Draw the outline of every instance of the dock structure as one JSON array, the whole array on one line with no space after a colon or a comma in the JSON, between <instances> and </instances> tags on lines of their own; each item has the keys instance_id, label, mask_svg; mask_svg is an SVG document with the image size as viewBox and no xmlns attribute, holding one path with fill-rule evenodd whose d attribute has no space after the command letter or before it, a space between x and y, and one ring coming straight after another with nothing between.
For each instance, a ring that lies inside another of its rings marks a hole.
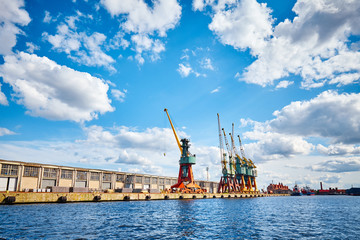
<instances>
[{"instance_id":1,"label":"dock structure","mask_svg":"<svg viewBox=\"0 0 360 240\"><path fill-rule=\"evenodd\" d=\"M289 196L289 194L266 194L262 193L250 194L240 194L218 193L187 194L177 193L106 193L102 192L96 193L76 193L72 192L68 193L44 192L46 193L38 192L0 192L0 204L23 204L46 203L64 203L87 202L123 201L137 201L160 200L177 200L200 199L211 199L220 198L224 199L237 198L251 198L264 197L285 196Z\"/></svg>"},{"instance_id":2,"label":"dock structure","mask_svg":"<svg viewBox=\"0 0 360 240\"><path fill-rule=\"evenodd\" d=\"M160 193L166 189L170 189L173 184L177 183L177 177L171 177L143 174L94 169L79 168L73 167L15 161L5 160L0 159L0 191L19 192L110 192L136 192L134 193L145 192ZM219 183L208 181L197 181L195 182L209 193L215 193Z\"/></svg>"},{"instance_id":3,"label":"dock structure","mask_svg":"<svg viewBox=\"0 0 360 240\"><path fill-rule=\"evenodd\" d=\"M218 183L209 181L196 181L197 184L208 191L201 193L167 193L163 191L169 189L173 184L177 182L177 178L133 173L120 172L104 170L79 168L64 166L4 160L0 159L0 204L52 203L77 202L123 201L160 200L219 198L243 198L275 196L261 193L217 193Z\"/></svg>"}]
</instances>

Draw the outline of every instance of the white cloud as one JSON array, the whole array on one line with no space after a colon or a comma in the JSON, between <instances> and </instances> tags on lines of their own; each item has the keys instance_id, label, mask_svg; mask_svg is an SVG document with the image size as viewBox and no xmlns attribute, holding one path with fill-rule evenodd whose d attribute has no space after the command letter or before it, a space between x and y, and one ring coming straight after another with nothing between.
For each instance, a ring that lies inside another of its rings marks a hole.
<instances>
[{"instance_id":1,"label":"white cloud","mask_svg":"<svg viewBox=\"0 0 360 240\"><path fill-rule=\"evenodd\" d=\"M2 105L6 105L7 107L8 103L7 99L5 95L1 90L2 85L0 82L0 104Z\"/></svg>"},{"instance_id":2,"label":"white cloud","mask_svg":"<svg viewBox=\"0 0 360 240\"><path fill-rule=\"evenodd\" d=\"M127 15L125 22L122 23L122 27L129 32L149 34L156 32L162 37L166 36L166 31L174 28L180 19L181 13L181 7L176 0L161 0L153 2L153 6L149 7L147 3L142 0L126 0L120 1L106 0L102 0L101 2L105 8L109 11L112 16L117 16L123 14Z\"/></svg>"},{"instance_id":3,"label":"white cloud","mask_svg":"<svg viewBox=\"0 0 360 240\"><path fill-rule=\"evenodd\" d=\"M342 173L347 172L360 171L360 159L358 158L354 158L352 159L343 159L331 160L323 162L308 167L313 171L328 172L330 172Z\"/></svg>"},{"instance_id":4,"label":"white cloud","mask_svg":"<svg viewBox=\"0 0 360 240\"><path fill-rule=\"evenodd\" d=\"M98 117L98 112L102 114L115 110L110 106L111 100L108 99L107 92L109 87L101 79L94 77L87 73L79 72L65 66L59 65L53 61L45 57L40 57L34 54L29 54L21 52L16 55L9 55L4 58L5 62L0 68L0 75L6 83L10 84L15 93L14 96L18 103L23 105L28 109L27 113L33 116L38 116L53 120L70 120L78 122L91 120Z\"/></svg>"},{"instance_id":5,"label":"white cloud","mask_svg":"<svg viewBox=\"0 0 360 240\"><path fill-rule=\"evenodd\" d=\"M209 25L209 29L213 31L220 39L220 41L224 44L232 46L237 49L245 50L245 49L250 48L254 55L258 55L266 46L266 41L272 33L272 25L271 10L267 7L265 3L260 4L254 0L241 0L243 1L228 2L221 7L222 1L216 6L213 7L217 9L212 17L212 21Z\"/></svg>"},{"instance_id":6,"label":"white cloud","mask_svg":"<svg viewBox=\"0 0 360 240\"><path fill-rule=\"evenodd\" d=\"M117 49L121 47L121 48L125 49L129 47L130 44L131 43L124 38L125 34L122 32L120 31L111 39L110 40L109 45L107 47L110 49Z\"/></svg>"},{"instance_id":7,"label":"white cloud","mask_svg":"<svg viewBox=\"0 0 360 240\"><path fill-rule=\"evenodd\" d=\"M206 71L214 71L214 67L212 63L211 58L207 55L209 55L210 49L208 48L201 48L199 47L194 50L186 49L185 48L182 52L182 56L180 57L181 63L180 62L179 67L177 70L181 75L182 77L186 77L190 75L191 73L198 77L202 76L203 77L207 77L206 73L203 72Z\"/></svg>"},{"instance_id":8,"label":"white cloud","mask_svg":"<svg viewBox=\"0 0 360 240\"><path fill-rule=\"evenodd\" d=\"M166 32L171 29L175 28L179 21L181 16L181 5L175 0L165 0L153 1L151 8L144 0L126 0L120 1L106 0L102 0L101 3L110 14L114 17L120 17L125 20L121 23L120 28L128 34L135 34L130 38L135 45L136 56L135 57L140 64L144 64L143 51L150 52L150 58L153 62L159 58L159 53L165 50L164 43L157 39L166 37Z\"/></svg>"},{"instance_id":9,"label":"white cloud","mask_svg":"<svg viewBox=\"0 0 360 240\"><path fill-rule=\"evenodd\" d=\"M317 96L317 97L308 101L301 101L293 102L279 111L275 111L274 114L277 117L269 122L269 124L274 131L276 131L287 134L292 134L306 137L308 136L328 138L337 143L360 143L360 94L353 93L349 94L345 93L339 94L333 91L325 91Z\"/></svg>"},{"instance_id":10,"label":"white cloud","mask_svg":"<svg viewBox=\"0 0 360 240\"><path fill-rule=\"evenodd\" d=\"M212 94L220 91L221 87L217 87L217 88L211 91L210 93Z\"/></svg>"},{"instance_id":11,"label":"white cloud","mask_svg":"<svg viewBox=\"0 0 360 240\"><path fill-rule=\"evenodd\" d=\"M348 37L353 34L358 35L360 32L357 24L360 20L360 16L358 13L360 6L360 2L356 1L338 1L334 0L322 1L299 1L295 5L293 10L297 15L292 22L290 20L286 20L275 27L273 38L269 40L266 47L259 55L257 60L249 66L241 79L249 83L255 83L264 86L272 84L274 80L294 74L299 75L303 78L302 87L307 88L322 87L325 83L334 84L338 83L345 84L349 84L359 79L357 75L360 71L360 53L355 51L351 51L346 43ZM338 79L329 82L333 78Z\"/></svg>"},{"instance_id":12,"label":"white cloud","mask_svg":"<svg viewBox=\"0 0 360 240\"><path fill-rule=\"evenodd\" d=\"M339 94L333 91L326 91L311 100L293 102L280 110L274 112L274 119L262 123L247 119L240 119L241 127L252 126L252 130L244 133L244 138L252 141L245 146L251 157L265 161L276 159L293 157L297 155L307 155L311 153L316 149L318 153L325 155L342 155L355 156L360 154L360 148L358 145L360 142L360 94ZM336 144L331 144L327 147L317 143L316 147L310 142L312 137L320 140L329 141Z\"/></svg>"},{"instance_id":13,"label":"white cloud","mask_svg":"<svg viewBox=\"0 0 360 240\"><path fill-rule=\"evenodd\" d=\"M30 42L26 42L26 46L28 47L27 50L27 52L32 53L34 53L35 50L39 50L40 48L40 47Z\"/></svg>"},{"instance_id":14,"label":"white cloud","mask_svg":"<svg viewBox=\"0 0 360 240\"><path fill-rule=\"evenodd\" d=\"M24 0L14 0L10 1L6 0L0 0L0 55L4 55L11 54L13 48L16 44L16 35L22 33L22 32L17 25L24 26L28 25L31 20L27 11L23 9L24 5Z\"/></svg>"},{"instance_id":15,"label":"white cloud","mask_svg":"<svg viewBox=\"0 0 360 240\"><path fill-rule=\"evenodd\" d=\"M112 96L117 100L121 102L124 102L125 97L127 92L127 90L125 89L122 91L121 91L117 89L112 89L111 92Z\"/></svg>"},{"instance_id":16,"label":"white cloud","mask_svg":"<svg viewBox=\"0 0 360 240\"><path fill-rule=\"evenodd\" d=\"M358 82L360 78L360 54L357 41L349 45L349 37L360 35L360 29L359 25L360 19L359 11L360 7L360 2L351 0L341 1L334 0L314 1L298 0L292 9L296 15L293 20L286 19L272 28L273 21L270 9L264 4L260 4L253 0L230 1L194 0L192 9L203 11L207 5L212 7L211 15L212 21L209 27L219 38L222 43L232 46L236 49L244 50L250 49L251 54L257 59L243 71L237 74L238 80L263 86L273 85L274 81L292 75L298 75L302 77L301 86L307 89L321 87L327 84L347 85Z\"/></svg>"},{"instance_id":17,"label":"white cloud","mask_svg":"<svg viewBox=\"0 0 360 240\"><path fill-rule=\"evenodd\" d=\"M43 21L43 22L48 23L49 23L53 20L51 16L49 11L45 11L45 15Z\"/></svg>"},{"instance_id":18,"label":"white cloud","mask_svg":"<svg viewBox=\"0 0 360 240\"><path fill-rule=\"evenodd\" d=\"M173 131L169 128L149 128L144 130L140 130L123 126L118 127L106 128L95 125L82 128L85 136L83 139L79 139L75 141L58 142L50 141L33 141L29 142L25 141L4 142L0 141L0 158L43 163L76 166L81 166L89 168L111 169L116 170L120 168L123 171L134 172L137 168L137 172L177 177L178 173L179 165L180 152L174 138ZM203 170L209 165L211 177L221 174L220 163L218 157L219 151L217 147L197 146L193 143L190 149L191 153L196 154L197 160L197 164L193 166L195 179L206 179ZM189 137L183 132L178 130L178 134L182 137Z\"/></svg>"},{"instance_id":19,"label":"white cloud","mask_svg":"<svg viewBox=\"0 0 360 240\"><path fill-rule=\"evenodd\" d=\"M10 135L14 135L16 133L14 132L13 132L6 128L1 128L0 126L0 136Z\"/></svg>"},{"instance_id":20,"label":"white cloud","mask_svg":"<svg viewBox=\"0 0 360 240\"><path fill-rule=\"evenodd\" d=\"M211 59L209 58L204 58L201 62L201 67L205 69L212 70L214 70L214 68L211 62Z\"/></svg>"},{"instance_id":21,"label":"white cloud","mask_svg":"<svg viewBox=\"0 0 360 240\"><path fill-rule=\"evenodd\" d=\"M256 130L252 132L245 132L244 134L245 138L257 141L245 145L246 151L251 159L256 159L257 162L272 160L283 158L289 158L293 157L297 155L306 155L310 154L314 147L313 145L305 140L301 137L288 135L269 131L258 131Z\"/></svg>"},{"instance_id":22,"label":"white cloud","mask_svg":"<svg viewBox=\"0 0 360 240\"><path fill-rule=\"evenodd\" d=\"M108 55L102 50L102 46L105 45L106 36L101 33L95 32L88 36L86 32L77 32L76 21L79 21L80 17L84 18L89 17L84 15L78 11L77 15L68 17L65 19L65 23L60 24L57 28L57 34L53 35L49 35L47 32L43 33L43 37L52 44L53 48L61 52L65 52L68 56L68 57L81 64L89 66L103 66L107 68L112 71L116 71L112 65L115 61L112 57Z\"/></svg>"},{"instance_id":23,"label":"white cloud","mask_svg":"<svg viewBox=\"0 0 360 240\"><path fill-rule=\"evenodd\" d=\"M285 81L280 81L276 87L276 89L285 88L286 88L294 83L293 81L289 81L283 80Z\"/></svg>"},{"instance_id":24,"label":"white cloud","mask_svg":"<svg viewBox=\"0 0 360 240\"><path fill-rule=\"evenodd\" d=\"M188 77L189 75L192 71L192 70L191 66L187 65L186 66L182 64L179 64L179 68L177 70L183 78L184 77Z\"/></svg>"},{"instance_id":25,"label":"white cloud","mask_svg":"<svg viewBox=\"0 0 360 240\"><path fill-rule=\"evenodd\" d=\"M335 155L350 155L348 154L355 155L360 155L360 147L353 145L338 144L334 145L333 144L326 147L321 144L318 144L316 148L319 153L326 155L334 156Z\"/></svg>"}]
</instances>

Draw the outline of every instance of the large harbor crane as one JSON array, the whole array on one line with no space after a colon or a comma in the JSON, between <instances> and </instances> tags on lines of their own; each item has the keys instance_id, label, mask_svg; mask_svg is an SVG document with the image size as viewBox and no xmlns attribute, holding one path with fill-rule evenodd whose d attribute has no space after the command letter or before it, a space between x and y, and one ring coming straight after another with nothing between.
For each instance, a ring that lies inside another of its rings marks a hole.
<instances>
[{"instance_id":1,"label":"large harbor crane","mask_svg":"<svg viewBox=\"0 0 360 240\"><path fill-rule=\"evenodd\" d=\"M236 148L235 142L233 136L233 134L229 134L230 136L233 150L236 160L236 166L235 171L236 169L236 175L235 177L240 186L240 191L244 192L248 191L247 187L246 186L244 175L246 175L247 164L246 163L239 155Z\"/></svg>"},{"instance_id":2,"label":"large harbor crane","mask_svg":"<svg viewBox=\"0 0 360 240\"><path fill-rule=\"evenodd\" d=\"M244 161L246 162L247 166L247 174L246 185L249 191L259 192L258 191L256 182L257 172L256 167L252 160L245 157L245 153L240 136L241 135L238 135L240 147L241 154Z\"/></svg>"},{"instance_id":3,"label":"large harbor crane","mask_svg":"<svg viewBox=\"0 0 360 240\"><path fill-rule=\"evenodd\" d=\"M167 109L165 108L164 110L166 113L173 131L175 138L181 154L180 160L179 162L180 166L178 178L178 182L170 187L173 192L192 193L200 193L204 191L199 185L195 183L193 175L192 167L196 162L196 156L188 151L190 146L189 139L184 138L180 140L177 134L170 117Z\"/></svg>"},{"instance_id":4,"label":"large harbor crane","mask_svg":"<svg viewBox=\"0 0 360 240\"><path fill-rule=\"evenodd\" d=\"M219 141L220 154L222 170L222 176L219 183L218 190L219 194L221 191L222 193L227 192L233 192L238 190L239 189L238 185L234 181L234 171L233 156L230 151L229 146L224 129L225 128L221 128L220 119L219 114L217 114L218 119ZM228 170L226 157L226 153L224 151L223 141L222 136L222 132L223 130L226 145L228 152L230 165Z\"/></svg>"}]
</instances>

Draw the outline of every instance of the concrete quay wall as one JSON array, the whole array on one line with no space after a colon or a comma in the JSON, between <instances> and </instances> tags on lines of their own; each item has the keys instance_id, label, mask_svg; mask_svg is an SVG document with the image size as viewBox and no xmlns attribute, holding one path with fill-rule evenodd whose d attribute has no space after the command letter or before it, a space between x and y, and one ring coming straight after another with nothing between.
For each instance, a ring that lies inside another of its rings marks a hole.
<instances>
[{"instance_id":1,"label":"concrete quay wall","mask_svg":"<svg viewBox=\"0 0 360 240\"><path fill-rule=\"evenodd\" d=\"M43 193L37 192L0 192L0 204L19 204L42 203L55 203L78 202L89 202L112 201L130 201L163 200L175 200L190 199L233 198L247 198L262 197L285 196L290 196L287 194L271 194L255 193L251 194L249 193L222 193L189 194L171 193L101 193L65 193L47 192Z\"/></svg>"}]
</instances>

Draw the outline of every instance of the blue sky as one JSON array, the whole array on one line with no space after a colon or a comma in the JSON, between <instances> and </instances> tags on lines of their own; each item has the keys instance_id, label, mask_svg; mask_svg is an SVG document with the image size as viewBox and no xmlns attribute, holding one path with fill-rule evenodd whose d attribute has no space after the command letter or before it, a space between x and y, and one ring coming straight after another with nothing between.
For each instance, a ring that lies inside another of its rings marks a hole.
<instances>
[{"instance_id":1,"label":"blue sky","mask_svg":"<svg viewBox=\"0 0 360 240\"><path fill-rule=\"evenodd\" d=\"M349 187L360 183L360 95L359 91L360 67L360 3L356 1L305 1L205 0L183 1L170 0L148 1L77 0L51 1L12 1L0 0L0 158L4 159L175 176L177 175L179 153L163 109L168 108L180 135L191 139L191 152L197 154L197 163L194 168L195 179L205 179L208 166L211 180L218 181L221 173L216 112L220 114L221 122L227 132L231 132L231 123L235 123L235 132L242 136L246 154L257 164L259 173L258 181L261 188L272 181L284 183L293 186L295 182L318 188L320 180L327 187Z\"/></svg>"}]
</instances>

